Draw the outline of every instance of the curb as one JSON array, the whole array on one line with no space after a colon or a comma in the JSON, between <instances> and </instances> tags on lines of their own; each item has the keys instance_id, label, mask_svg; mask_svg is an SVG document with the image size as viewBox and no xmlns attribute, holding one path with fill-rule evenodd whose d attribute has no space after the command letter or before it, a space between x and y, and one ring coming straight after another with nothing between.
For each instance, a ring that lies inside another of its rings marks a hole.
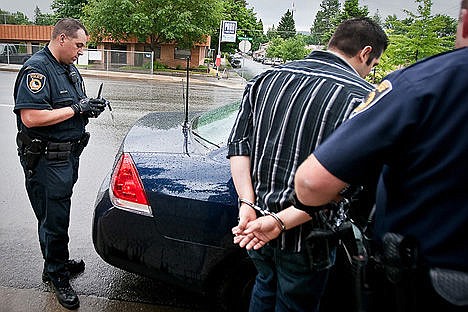
<instances>
[{"instance_id":1,"label":"curb","mask_svg":"<svg viewBox=\"0 0 468 312\"><path fill-rule=\"evenodd\" d=\"M80 73L84 76L118 79L129 79L152 80L171 82L176 82L185 81L186 77L185 75L181 75L147 74L124 72L79 69ZM226 78L220 78L191 73L189 78L191 83L202 84L206 84L234 89L243 89L247 81L236 73L231 74L234 77ZM0 71L6 71L17 72L21 69L22 65L14 64L0 64Z\"/></svg>"}]
</instances>

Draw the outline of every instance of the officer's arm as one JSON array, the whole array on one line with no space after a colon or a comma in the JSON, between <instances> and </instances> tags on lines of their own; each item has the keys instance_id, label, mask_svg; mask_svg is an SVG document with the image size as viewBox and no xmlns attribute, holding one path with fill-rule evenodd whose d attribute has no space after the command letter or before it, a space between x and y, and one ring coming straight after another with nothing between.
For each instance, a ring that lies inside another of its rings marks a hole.
<instances>
[{"instance_id":1,"label":"officer's arm","mask_svg":"<svg viewBox=\"0 0 468 312\"><path fill-rule=\"evenodd\" d=\"M21 119L24 125L29 128L33 127L37 127L53 125L64 121L74 116L75 114L74 110L70 107L65 107L56 109L48 110L26 109L21 109Z\"/></svg>"},{"instance_id":2,"label":"officer's arm","mask_svg":"<svg viewBox=\"0 0 468 312\"><path fill-rule=\"evenodd\" d=\"M295 176L295 190L298 198L301 203L308 206L319 206L324 205L336 199L341 191L348 185L345 182L336 177L332 174L318 161L316 157L312 153L299 167Z\"/></svg>"}]
</instances>

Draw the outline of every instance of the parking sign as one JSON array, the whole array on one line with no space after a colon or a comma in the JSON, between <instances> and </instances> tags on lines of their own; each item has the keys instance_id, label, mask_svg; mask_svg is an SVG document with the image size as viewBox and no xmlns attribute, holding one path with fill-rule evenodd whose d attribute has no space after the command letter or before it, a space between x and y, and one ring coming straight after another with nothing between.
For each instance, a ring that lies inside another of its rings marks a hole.
<instances>
[{"instance_id":1,"label":"parking sign","mask_svg":"<svg viewBox=\"0 0 468 312\"><path fill-rule=\"evenodd\" d=\"M222 21L222 25L221 29L222 31L221 38L221 42L236 42L236 41L237 21Z\"/></svg>"}]
</instances>

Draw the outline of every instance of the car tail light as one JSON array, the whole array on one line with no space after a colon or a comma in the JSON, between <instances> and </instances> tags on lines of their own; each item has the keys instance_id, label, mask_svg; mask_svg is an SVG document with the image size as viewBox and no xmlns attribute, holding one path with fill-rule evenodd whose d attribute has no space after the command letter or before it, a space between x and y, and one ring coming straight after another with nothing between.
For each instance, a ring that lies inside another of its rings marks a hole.
<instances>
[{"instance_id":1,"label":"car tail light","mask_svg":"<svg viewBox=\"0 0 468 312\"><path fill-rule=\"evenodd\" d=\"M110 192L111 203L116 207L138 213L153 216L139 175L132 158L129 153L123 153L120 158L114 170L111 181Z\"/></svg>"}]
</instances>

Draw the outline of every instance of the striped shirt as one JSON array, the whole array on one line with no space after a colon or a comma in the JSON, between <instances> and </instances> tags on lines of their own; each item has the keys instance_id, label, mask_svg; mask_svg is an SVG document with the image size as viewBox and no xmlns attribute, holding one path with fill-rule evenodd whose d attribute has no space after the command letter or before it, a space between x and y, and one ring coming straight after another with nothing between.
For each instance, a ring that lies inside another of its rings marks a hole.
<instances>
[{"instance_id":1,"label":"striped shirt","mask_svg":"<svg viewBox=\"0 0 468 312\"><path fill-rule=\"evenodd\" d=\"M314 51L305 59L288 63L282 66L273 68L252 79L246 86L238 115L233 127L228 143L228 156L250 156L252 181L256 197L256 204L265 209L276 212L291 206L288 199L294 188L294 175L298 167L330 133L334 131L350 114L353 110L374 87L363 79L358 74L344 59L329 51ZM295 250L301 250L303 237L308 234L303 225L283 233L281 239L282 247L291 247Z\"/></svg>"}]
</instances>

